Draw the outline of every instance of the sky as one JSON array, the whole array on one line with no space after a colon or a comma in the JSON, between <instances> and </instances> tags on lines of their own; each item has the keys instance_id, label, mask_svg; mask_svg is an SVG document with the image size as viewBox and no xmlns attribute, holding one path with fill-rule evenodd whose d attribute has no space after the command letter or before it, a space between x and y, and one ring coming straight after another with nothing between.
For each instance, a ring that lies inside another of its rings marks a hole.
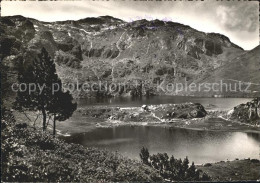
<instances>
[{"instance_id":1,"label":"sky","mask_svg":"<svg viewBox=\"0 0 260 183\"><path fill-rule=\"evenodd\" d=\"M254 49L259 43L259 3L255 1L212 1L208 0L202 1L148 1L132 1L128 0L122 1L117 1L2 1L1 4L2 8L1 12L2 16L22 15L26 17L34 18L39 20L48 22L66 20L76 20L88 17L95 17L109 15L129 22L130 21L141 19L149 19L147 20L158 19L176 22L191 26L191 27L204 32L213 32L222 34L230 38L231 41L246 50Z\"/></svg>"}]
</instances>

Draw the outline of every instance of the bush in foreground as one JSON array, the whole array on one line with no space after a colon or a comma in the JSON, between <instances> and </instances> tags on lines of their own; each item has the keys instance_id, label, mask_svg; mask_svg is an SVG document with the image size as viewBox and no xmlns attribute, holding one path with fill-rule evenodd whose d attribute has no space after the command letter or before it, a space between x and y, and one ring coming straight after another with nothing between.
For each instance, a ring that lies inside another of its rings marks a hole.
<instances>
[{"instance_id":1,"label":"bush in foreground","mask_svg":"<svg viewBox=\"0 0 260 183\"><path fill-rule=\"evenodd\" d=\"M208 176L205 172L204 174L201 170L197 170L195 167L194 162L189 166L189 162L188 157L184 158L184 160L179 159L175 159L174 156L169 157L167 153L159 153L151 155L150 154L147 148L143 147L140 153L140 157L143 163L154 168L154 169L158 170L159 173L164 179L172 181L207 181L211 180L210 176Z\"/></svg>"}]
</instances>

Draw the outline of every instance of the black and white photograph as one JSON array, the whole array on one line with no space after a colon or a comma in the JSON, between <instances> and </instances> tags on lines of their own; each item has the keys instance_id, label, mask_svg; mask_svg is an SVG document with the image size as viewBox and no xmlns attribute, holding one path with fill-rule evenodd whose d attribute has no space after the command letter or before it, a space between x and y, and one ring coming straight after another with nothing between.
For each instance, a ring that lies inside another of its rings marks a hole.
<instances>
[{"instance_id":1,"label":"black and white photograph","mask_svg":"<svg viewBox=\"0 0 260 183\"><path fill-rule=\"evenodd\" d=\"M5 0L0 2L1 13L0 19L1 121L1 182L132 182L136 183L149 182L260 182L260 85L259 2L247 0L111 0L69 0L47 1L34 0L14 1Z\"/></svg>"}]
</instances>

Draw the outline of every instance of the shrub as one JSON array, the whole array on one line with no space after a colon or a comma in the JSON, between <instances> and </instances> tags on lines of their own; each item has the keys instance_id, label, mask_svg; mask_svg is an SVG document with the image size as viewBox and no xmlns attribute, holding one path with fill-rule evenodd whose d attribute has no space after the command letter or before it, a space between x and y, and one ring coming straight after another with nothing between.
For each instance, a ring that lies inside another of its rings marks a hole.
<instances>
[{"instance_id":1,"label":"shrub","mask_svg":"<svg viewBox=\"0 0 260 183\"><path fill-rule=\"evenodd\" d=\"M179 160L174 158L172 155L170 159L167 153L159 153L151 155L149 153L148 149L144 147L143 146L140 153L140 157L143 163L152 167L158 171L161 176L165 179L168 179L172 181L207 181L211 180L211 177L209 176L204 172L204 174L201 170L197 170L194 164L194 161L189 167L189 162L188 157L184 158L184 160L179 159Z\"/></svg>"}]
</instances>

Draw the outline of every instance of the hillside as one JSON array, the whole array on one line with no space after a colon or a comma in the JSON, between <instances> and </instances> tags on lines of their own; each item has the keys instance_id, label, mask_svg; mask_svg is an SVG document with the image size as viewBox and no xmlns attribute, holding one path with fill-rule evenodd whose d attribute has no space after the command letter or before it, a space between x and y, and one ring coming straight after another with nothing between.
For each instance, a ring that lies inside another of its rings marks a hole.
<instances>
[{"instance_id":1,"label":"hillside","mask_svg":"<svg viewBox=\"0 0 260 183\"><path fill-rule=\"evenodd\" d=\"M64 84L72 83L78 83L80 87L85 82L93 83L99 81L111 83L126 83L127 89L123 90L119 88L112 92L105 92L100 89L96 92L72 91L75 98L102 96L130 95L135 96L160 94L183 95L188 94L184 92L177 93L174 91L158 91L156 87L162 83L175 83L196 82L202 80L206 77L213 78L219 73L218 69L231 65L238 57L242 61L247 52L238 46L232 43L226 36L213 33L204 33L182 24L157 20L148 21L146 20L139 20L131 22L126 22L109 16L105 16L94 18L87 18L76 21L44 22L20 16L0 17L0 27L1 37L0 42L4 49L1 49L0 55L7 72L6 74L13 76L6 83L12 83L22 68L26 69L35 57L37 52L44 46L56 63L57 71ZM236 78L242 80L252 78L248 74L246 78ZM253 63L254 57L250 57ZM6 93L12 95L11 91ZM252 73L248 69L247 73ZM254 76L253 80L258 76Z\"/></svg>"},{"instance_id":2,"label":"hillside","mask_svg":"<svg viewBox=\"0 0 260 183\"><path fill-rule=\"evenodd\" d=\"M101 150L96 148L86 147L73 143L69 144L52 136L52 135L47 132L43 132L28 125L28 121L17 121L11 112L3 109L3 114L1 122L2 126L2 130L1 137L3 141L1 148L2 172L1 180L5 182L33 182L60 182L58 181L67 182L134 182L138 181L145 182L155 182L162 181L162 178L156 170L141 163L124 157L117 152L113 153L105 150Z\"/></svg>"},{"instance_id":3,"label":"hillside","mask_svg":"<svg viewBox=\"0 0 260 183\"><path fill-rule=\"evenodd\" d=\"M217 92L213 93L213 91L207 94L211 95L238 96L252 96L256 97L260 95L260 81L259 83L260 75L260 46L257 46L256 48L235 58L225 65L218 68L208 77L202 80L198 81L198 83L215 83L213 82L219 83L221 80L229 86L233 91L236 87L239 91L239 81L241 81L241 89L244 90L240 93L230 91L226 92L225 89L226 88L223 84L223 92ZM219 89L220 91L220 87L216 87Z\"/></svg>"}]
</instances>

